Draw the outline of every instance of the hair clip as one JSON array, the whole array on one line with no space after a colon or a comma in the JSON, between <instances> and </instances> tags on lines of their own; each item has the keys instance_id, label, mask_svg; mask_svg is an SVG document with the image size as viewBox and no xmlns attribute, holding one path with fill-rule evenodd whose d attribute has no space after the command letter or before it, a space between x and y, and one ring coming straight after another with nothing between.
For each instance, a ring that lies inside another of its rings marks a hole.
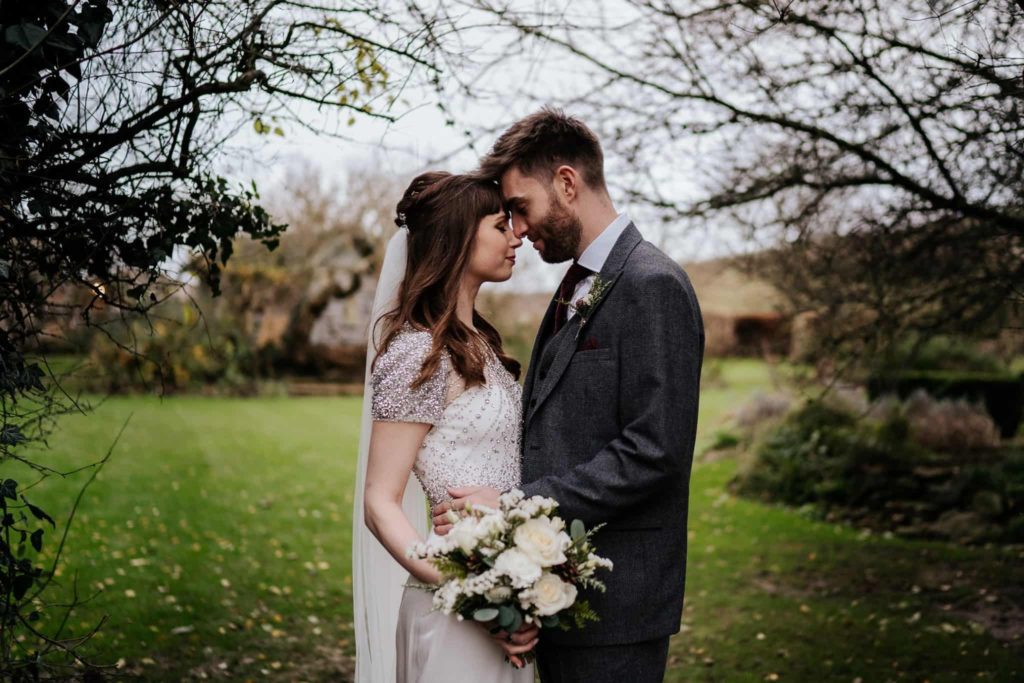
<instances>
[{"instance_id":1,"label":"hair clip","mask_svg":"<svg viewBox=\"0 0 1024 683\"><path fill-rule=\"evenodd\" d=\"M397 215L398 219L401 223L399 226L400 229L404 229L408 230L408 226L406 220L406 216L404 212L398 212Z\"/></svg>"}]
</instances>

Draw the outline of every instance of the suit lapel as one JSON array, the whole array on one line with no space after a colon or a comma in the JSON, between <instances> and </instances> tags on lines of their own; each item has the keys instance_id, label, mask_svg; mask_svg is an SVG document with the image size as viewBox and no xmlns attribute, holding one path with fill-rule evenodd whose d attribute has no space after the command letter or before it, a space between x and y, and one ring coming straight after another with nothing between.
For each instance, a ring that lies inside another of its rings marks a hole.
<instances>
[{"instance_id":1,"label":"suit lapel","mask_svg":"<svg viewBox=\"0 0 1024 683\"><path fill-rule=\"evenodd\" d=\"M557 295L552 297L537 333L533 347L522 394L522 415L529 416L529 404L536 382L536 378L549 331L553 325ZM522 425L525 432L525 419Z\"/></svg>"},{"instance_id":2,"label":"suit lapel","mask_svg":"<svg viewBox=\"0 0 1024 683\"><path fill-rule=\"evenodd\" d=\"M524 426L550 394L567 367L576 350L578 334L583 332L576 317L570 318L549 343L556 346L555 355L544 379L536 389L536 396L531 396L536 378L536 365L540 359L538 344L543 346L543 335L553 321L554 300L542 325L531 359L531 367L528 376L530 383L529 391L524 391ZM630 223L617 240L600 273L600 279L606 283L606 288L602 296L588 316L588 323L607 298L622 272L628 257L641 241L642 237L634 224Z\"/></svg>"}]
</instances>

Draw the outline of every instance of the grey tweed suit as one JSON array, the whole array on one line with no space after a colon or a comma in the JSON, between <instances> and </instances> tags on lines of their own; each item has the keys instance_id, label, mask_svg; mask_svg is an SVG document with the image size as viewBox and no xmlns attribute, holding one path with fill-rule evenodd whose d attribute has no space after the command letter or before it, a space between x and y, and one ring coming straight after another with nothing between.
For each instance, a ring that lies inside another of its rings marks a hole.
<instances>
[{"instance_id":1,"label":"grey tweed suit","mask_svg":"<svg viewBox=\"0 0 1024 683\"><path fill-rule=\"evenodd\" d=\"M553 630L542 633L538 662L543 682L624 680L614 669L628 668L631 683L662 678L668 636L679 631L685 582L689 482L696 431L704 333L699 306L688 278L680 266L642 237L632 222L620 235L599 275L609 286L582 327L576 315L552 336L555 302L550 304L537 336L523 391L522 488L527 495L551 496L560 502L559 514L568 521L579 517L588 525L607 524L594 538L598 553L614 561L614 571L601 573L607 585L607 593L583 592L602 620L567 632ZM640 671L655 671L645 678Z\"/></svg>"}]
</instances>

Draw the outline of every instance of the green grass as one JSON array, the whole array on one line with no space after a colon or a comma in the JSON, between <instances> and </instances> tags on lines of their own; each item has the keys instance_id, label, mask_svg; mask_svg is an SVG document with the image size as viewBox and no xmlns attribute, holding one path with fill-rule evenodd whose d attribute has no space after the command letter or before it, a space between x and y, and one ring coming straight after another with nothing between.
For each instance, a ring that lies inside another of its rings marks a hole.
<instances>
[{"instance_id":1,"label":"green grass","mask_svg":"<svg viewBox=\"0 0 1024 683\"><path fill-rule=\"evenodd\" d=\"M66 417L44 457L47 464L68 469L99 459L131 416L110 463L87 494L71 532L60 580L68 591L77 572L80 593L92 599L77 610L70 625L80 633L106 614L109 618L92 643L94 659L112 662L124 657L125 667L149 680L177 680L199 676L286 680L347 680L352 667L350 528L359 398L245 399L128 397L107 400L92 417ZM1024 676L1021 643L995 639L990 631L1002 614L1021 620L1024 579L1021 551L958 547L864 535L853 529L822 523L794 511L737 499L724 491L735 465L728 460L698 465L693 474L687 594L683 631L673 638L667 681L763 681L909 681L1014 680ZM730 360L702 393L700 448L709 443L725 417L756 390L770 390L773 375L762 362ZM52 479L29 493L51 513L63 512L85 473L63 481ZM29 475L5 464L3 476L31 482Z\"/></svg>"}]
</instances>

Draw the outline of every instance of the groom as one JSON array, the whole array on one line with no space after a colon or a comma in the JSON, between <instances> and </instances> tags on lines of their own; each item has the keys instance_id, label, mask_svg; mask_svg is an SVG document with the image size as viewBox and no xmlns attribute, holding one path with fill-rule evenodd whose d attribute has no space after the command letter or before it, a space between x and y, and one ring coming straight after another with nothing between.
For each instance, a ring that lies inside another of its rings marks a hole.
<instances>
[{"instance_id":1,"label":"groom","mask_svg":"<svg viewBox=\"0 0 1024 683\"><path fill-rule=\"evenodd\" d=\"M500 182L517 237L528 238L546 263L572 262L540 326L525 382L523 398L522 491L557 499L564 520L581 519L589 526L607 524L594 538L598 553L614 561L614 571L602 574L607 593L582 593L602 620L575 631L544 630L536 649L542 683L577 681L651 683L663 680L670 635L679 631L685 583L689 483L696 429L704 334L699 307L686 273L670 258L643 238L628 216L615 211L605 184L602 149L594 133L583 122L547 107L513 124L482 161L480 172ZM453 500L433 509L435 529L444 534L449 527L446 510L464 508L467 502L497 507L499 492L482 486L450 490ZM531 627L501 642L507 653L519 653L539 634Z\"/></svg>"}]
</instances>

